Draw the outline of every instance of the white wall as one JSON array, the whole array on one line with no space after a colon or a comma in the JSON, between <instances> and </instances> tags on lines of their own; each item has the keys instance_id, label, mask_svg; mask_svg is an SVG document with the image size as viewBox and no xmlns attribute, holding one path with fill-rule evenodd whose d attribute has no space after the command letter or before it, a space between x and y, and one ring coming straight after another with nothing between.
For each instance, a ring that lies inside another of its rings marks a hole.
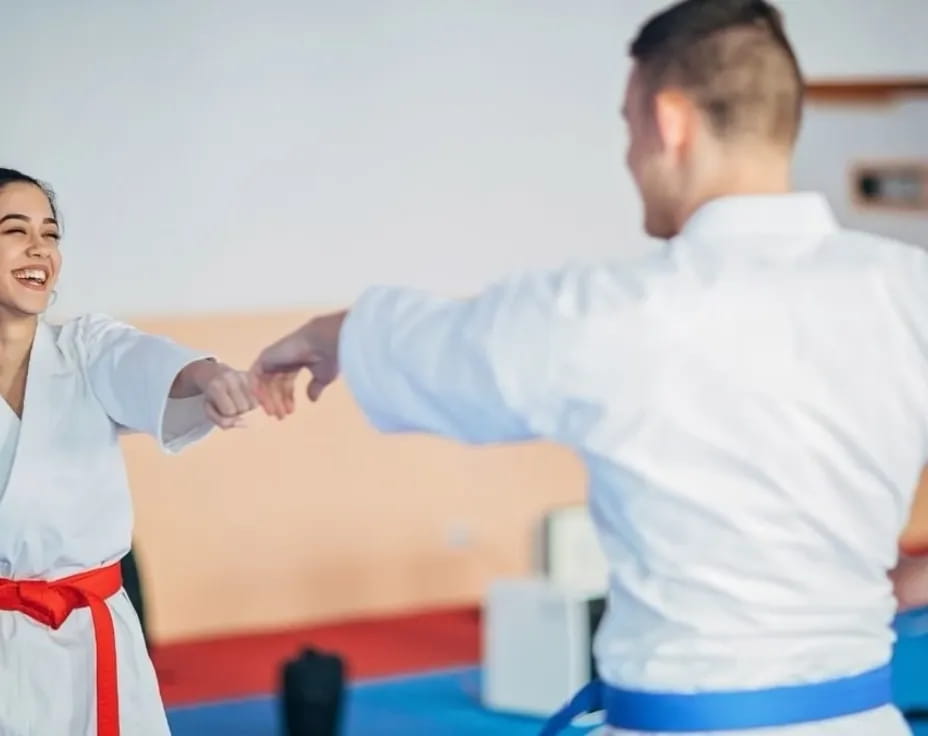
<instances>
[{"instance_id":1,"label":"white wall","mask_svg":"<svg viewBox=\"0 0 928 736\"><path fill-rule=\"evenodd\" d=\"M66 268L58 311L104 310L124 314L277 308L343 302L371 281L400 281L454 293L466 292L507 269L634 252L644 247L638 200L623 166L624 134L615 114L627 67L625 45L646 15L666 4L661 0L342 0L338 3L315 0L31 0L2 18L0 41L8 63L0 79L0 161L49 179L59 192L66 223ZM815 40L807 6L828 0L786 2L796 36ZM861 34L873 25L867 3L833 0L860 19ZM884 0L879 7L911 5L910 0Z\"/></svg>"},{"instance_id":2,"label":"white wall","mask_svg":"<svg viewBox=\"0 0 928 736\"><path fill-rule=\"evenodd\" d=\"M928 45L925 40L928 29L928 0L774 0L785 14L787 28L807 77L813 80L822 79L893 77L923 77L928 75Z\"/></svg>"},{"instance_id":3,"label":"white wall","mask_svg":"<svg viewBox=\"0 0 928 736\"><path fill-rule=\"evenodd\" d=\"M928 99L908 101L887 107L811 105L807 107L797 152L794 176L797 187L825 192L832 204L840 221L846 226L881 233L928 248L928 212L913 213L887 212L859 208L854 204L848 174L854 163L914 158L928 162L926 135L928 128Z\"/></svg>"},{"instance_id":4,"label":"white wall","mask_svg":"<svg viewBox=\"0 0 928 736\"><path fill-rule=\"evenodd\" d=\"M344 301L370 281L397 280L453 292L467 291L508 268L600 255L641 246L638 203L622 167L623 145L617 111L626 66L624 44L651 3L590 0L578 4L552 0L502 3L488 0L341 1L161 0L154 2L45 0L25 4L1 25L6 54L24 71L0 75L0 98L8 103L0 125L0 159L50 179L59 191L67 227L62 307L135 313L263 308Z\"/></svg>"}]
</instances>

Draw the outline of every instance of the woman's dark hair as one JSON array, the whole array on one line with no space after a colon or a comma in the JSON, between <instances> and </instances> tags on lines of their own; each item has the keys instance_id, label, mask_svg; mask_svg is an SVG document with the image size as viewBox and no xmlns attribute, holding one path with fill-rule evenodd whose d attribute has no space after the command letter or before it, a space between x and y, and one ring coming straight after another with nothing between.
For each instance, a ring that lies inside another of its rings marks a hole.
<instances>
[{"instance_id":1,"label":"woman's dark hair","mask_svg":"<svg viewBox=\"0 0 928 736\"><path fill-rule=\"evenodd\" d=\"M40 189L47 196L54 218L60 223L54 192L51 187L35 178L14 169L4 168L0 168L0 191L9 184L20 183L25 183L30 184Z\"/></svg>"}]
</instances>

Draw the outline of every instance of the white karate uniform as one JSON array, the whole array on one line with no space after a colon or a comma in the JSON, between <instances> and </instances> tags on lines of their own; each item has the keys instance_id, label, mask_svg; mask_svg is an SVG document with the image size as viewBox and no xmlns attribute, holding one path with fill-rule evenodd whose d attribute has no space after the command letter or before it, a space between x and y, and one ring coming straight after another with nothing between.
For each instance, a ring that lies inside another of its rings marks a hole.
<instances>
[{"instance_id":1,"label":"white karate uniform","mask_svg":"<svg viewBox=\"0 0 928 736\"><path fill-rule=\"evenodd\" d=\"M0 414L0 578L54 580L104 566L121 559L130 547L132 526L131 500L118 435L126 431L147 433L157 438L164 449L172 453L207 434L211 427L205 415L203 398L168 400L169 389L182 367L205 356L101 316L85 316L61 326L39 325L30 357L22 421L3 401ZM0 736L96 736L95 648L89 608L75 610L57 631L18 612L0 610ZM169 733L161 698L136 613L124 591L108 600L115 628L121 732L127 736L164 736Z\"/></svg>"},{"instance_id":2,"label":"white karate uniform","mask_svg":"<svg viewBox=\"0 0 928 736\"><path fill-rule=\"evenodd\" d=\"M684 692L741 689L811 682L859 673L890 660L895 602L887 574L897 561L897 545L928 450L928 254L908 245L838 228L824 198L799 194L720 198L697 210L679 236L640 262L574 268L513 278L468 301L437 299L409 290L376 288L361 296L344 325L339 358L349 387L372 423L389 432L423 431L478 444L548 438L573 448L586 463L592 512L610 567L609 607L595 643L599 669L606 682L634 689ZM898 736L910 730L893 706L860 715L762 732L779 736Z\"/></svg>"}]
</instances>

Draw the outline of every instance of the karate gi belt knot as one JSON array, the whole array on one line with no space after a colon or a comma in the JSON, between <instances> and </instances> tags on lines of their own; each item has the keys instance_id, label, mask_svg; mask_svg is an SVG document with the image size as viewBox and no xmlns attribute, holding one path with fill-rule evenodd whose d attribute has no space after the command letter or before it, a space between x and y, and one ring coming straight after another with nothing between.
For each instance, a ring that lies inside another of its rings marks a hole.
<instances>
[{"instance_id":1,"label":"karate gi belt knot","mask_svg":"<svg viewBox=\"0 0 928 736\"><path fill-rule=\"evenodd\" d=\"M53 629L58 629L75 609L86 607L90 609L95 639L96 669L96 707L98 736L119 736L119 711L115 635L112 618L106 599L118 593L122 587L121 569L118 562L103 568L89 571L55 581L18 580L0 579L0 610L17 611Z\"/></svg>"}]
</instances>

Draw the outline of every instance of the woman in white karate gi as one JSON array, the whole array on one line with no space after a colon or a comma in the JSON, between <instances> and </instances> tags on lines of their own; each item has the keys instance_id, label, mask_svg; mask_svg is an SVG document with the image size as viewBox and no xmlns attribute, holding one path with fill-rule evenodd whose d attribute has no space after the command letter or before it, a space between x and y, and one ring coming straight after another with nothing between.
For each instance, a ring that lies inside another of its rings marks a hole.
<instances>
[{"instance_id":1,"label":"woman in white karate gi","mask_svg":"<svg viewBox=\"0 0 928 736\"><path fill-rule=\"evenodd\" d=\"M0 407L0 735L14 736L118 736L163 736L169 732L153 669L135 611L121 586L118 562L130 547L132 508L118 435L125 431L150 434L170 453L206 435L213 426L232 428L254 406L243 375L201 353L102 316L84 316L55 327L42 320L61 269L60 230L52 193L30 176L0 168L0 386L5 404Z\"/></svg>"}]
</instances>

